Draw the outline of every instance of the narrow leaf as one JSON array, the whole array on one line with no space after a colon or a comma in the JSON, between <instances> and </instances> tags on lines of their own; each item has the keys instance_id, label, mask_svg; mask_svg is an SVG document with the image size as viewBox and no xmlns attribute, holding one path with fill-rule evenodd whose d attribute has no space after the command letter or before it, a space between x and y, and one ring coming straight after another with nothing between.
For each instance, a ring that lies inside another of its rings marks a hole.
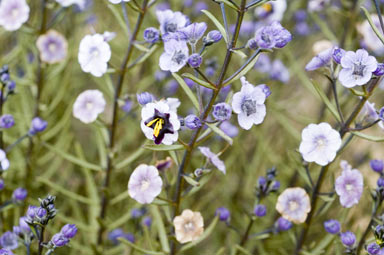
<instances>
[{"instance_id":1,"label":"narrow leaf","mask_svg":"<svg viewBox=\"0 0 384 255\"><path fill-rule=\"evenodd\" d=\"M239 79L243 76L245 76L255 65L260 55L260 53L256 54L255 52L256 55L251 56L247 62L246 62L244 66L241 67L242 70L238 73L232 78L229 81L225 82L224 86L230 85L230 84Z\"/></svg>"},{"instance_id":2,"label":"narrow leaf","mask_svg":"<svg viewBox=\"0 0 384 255\"><path fill-rule=\"evenodd\" d=\"M165 228L164 223L160 214L158 207L154 206L151 206L150 208L152 216L153 216L156 227L157 228L160 241L162 248L162 249L165 253L169 253L170 251L170 249L167 234Z\"/></svg>"},{"instance_id":3,"label":"narrow leaf","mask_svg":"<svg viewBox=\"0 0 384 255\"><path fill-rule=\"evenodd\" d=\"M223 26L216 18L213 14L206 10L201 10L215 25L221 33L226 43L228 44L228 37L224 27Z\"/></svg>"},{"instance_id":4,"label":"narrow leaf","mask_svg":"<svg viewBox=\"0 0 384 255\"><path fill-rule=\"evenodd\" d=\"M379 30L373 22L371 17L370 14L367 9L362 6L361 7L361 8L363 11L371 27L375 33L376 35L384 45L384 37L382 33L381 34Z\"/></svg>"},{"instance_id":5,"label":"narrow leaf","mask_svg":"<svg viewBox=\"0 0 384 255\"><path fill-rule=\"evenodd\" d=\"M361 132L360 132L355 131L351 133L363 139L375 142L384 142L384 137L380 137L376 136L368 135Z\"/></svg>"},{"instance_id":6,"label":"narrow leaf","mask_svg":"<svg viewBox=\"0 0 384 255\"><path fill-rule=\"evenodd\" d=\"M183 78L177 74L176 73L172 73L173 76L177 81L180 85L191 101L196 109L199 111L199 103L196 97L192 91L185 82Z\"/></svg>"},{"instance_id":7,"label":"narrow leaf","mask_svg":"<svg viewBox=\"0 0 384 255\"><path fill-rule=\"evenodd\" d=\"M182 150L186 148L182 145L145 145L142 147L149 150L158 151L167 151Z\"/></svg>"},{"instance_id":8,"label":"narrow leaf","mask_svg":"<svg viewBox=\"0 0 384 255\"><path fill-rule=\"evenodd\" d=\"M237 11L239 11L238 7L231 2L227 0L214 0L214 1L219 3L223 3L227 6Z\"/></svg>"},{"instance_id":9,"label":"narrow leaf","mask_svg":"<svg viewBox=\"0 0 384 255\"><path fill-rule=\"evenodd\" d=\"M207 124L211 130L221 137L225 140L231 145L233 144L233 142L232 138L227 135L218 127L214 124L211 124L207 123Z\"/></svg>"},{"instance_id":10,"label":"narrow leaf","mask_svg":"<svg viewBox=\"0 0 384 255\"><path fill-rule=\"evenodd\" d=\"M189 176L184 175L183 177L187 183L191 184L190 185L195 187L200 185L199 182L198 182L191 177Z\"/></svg>"},{"instance_id":11,"label":"narrow leaf","mask_svg":"<svg viewBox=\"0 0 384 255\"><path fill-rule=\"evenodd\" d=\"M340 117L334 105L332 104L324 93L319 86L316 81L312 80L312 84L318 94L328 109L336 119L340 122Z\"/></svg>"},{"instance_id":12,"label":"narrow leaf","mask_svg":"<svg viewBox=\"0 0 384 255\"><path fill-rule=\"evenodd\" d=\"M217 90L218 89L209 83L200 79L193 75L189 73L183 73L182 76L184 77L192 80L198 84L205 87L213 90Z\"/></svg>"}]
</instances>

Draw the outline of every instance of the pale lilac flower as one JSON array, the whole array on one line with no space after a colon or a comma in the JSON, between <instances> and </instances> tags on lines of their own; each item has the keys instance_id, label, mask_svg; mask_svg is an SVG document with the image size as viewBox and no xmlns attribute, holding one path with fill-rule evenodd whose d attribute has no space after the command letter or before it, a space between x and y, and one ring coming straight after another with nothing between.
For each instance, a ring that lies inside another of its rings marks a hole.
<instances>
[{"instance_id":1,"label":"pale lilac flower","mask_svg":"<svg viewBox=\"0 0 384 255\"><path fill-rule=\"evenodd\" d=\"M359 118L361 118L363 123L364 122L370 123L376 121L379 117L375 107L375 103L372 103L368 101L366 101L362 109L359 114Z\"/></svg>"},{"instance_id":2,"label":"pale lilac flower","mask_svg":"<svg viewBox=\"0 0 384 255\"><path fill-rule=\"evenodd\" d=\"M112 40L116 37L116 32L105 31L102 36L103 36L104 40L104 41L108 42Z\"/></svg>"},{"instance_id":3,"label":"pale lilac flower","mask_svg":"<svg viewBox=\"0 0 384 255\"><path fill-rule=\"evenodd\" d=\"M67 54L67 50L68 46L67 41L63 35L54 30L50 30L44 34L39 36L36 43L38 49L40 53L40 59L44 62L51 64L57 63L62 61L66 58Z\"/></svg>"},{"instance_id":4,"label":"pale lilac flower","mask_svg":"<svg viewBox=\"0 0 384 255\"><path fill-rule=\"evenodd\" d=\"M276 206L276 210L286 219L292 222L297 224L302 223L306 220L307 216L311 209L310 200L308 195L305 190L299 187L293 188L288 188L281 193L278 198Z\"/></svg>"},{"instance_id":5,"label":"pale lilac flower","mask_svg":"<svg viewBox=\"0 0 384 255\"><path fill-rule=\"evenodd\" d=\"M99 34L95 34L93 35L87 35L81 40L79 49L78 60L83 71L91 74L97 77L101 77L107 70L107 64L111 57L111 50L109 45L104 39L103 35Z\"/></svg>"},{"instance_id":6,"label":"pale lilac flower","mask_svg":"<svg viewBox=\"0 0 384 255\"><path fill-rule=\"evenodd\" d=\"M58 233L54 235L53 236L50 242L51 242L51 244L55 247L61 247L67 245L69 243L69 239L65 237L60 233Z\"/></svg>"},{"instance_id":7,"label":"pale lilac flower","mask_svg":"<svg viewBox=\"0 0 384 255\"><path fill-rule=\"evenodd\" d=\"M4 150L0 149L0 162L1 170L4 171L8 169L10 165L10 163L6 156L6 154Z\"/></svg>"},{"instance_id":8,"label":"pale lilac flower","mask_svg":"<svg viewBox=\"0 0 384 255\"><path fill-rule=\"evenodd\" d=\"M299 150L301 154L305 161L310 162L314 162L317 164L324 166L333 161L336 156L336 152L337 152L341 145L341 138L339 133L335 130L327 123L324 122L319 124L309 124L302 132L302 139Z\"/></svg>"},{"instance_id":9,"label":"pale lilac flower","mask_svg":"<svg viewBox=\"0 0 384 255\"><path fill-rule=\"evenodd\" d=\"M182 28L184 28L187 24L189 20L188 19L185 15L180 12L174 12L170 10L165 10L161 11L159 9L156 13L157 18L160 24L160 30L162 34L163 35L168 33L172 33L176 32Z\"/></svg>"},{"instance_id":10,"label":"pale lilac flower","mask_svg":"<svg viewBox=\"0 0 384 255\"><path fill-rule=\"evenodd\" d=\"M87 124L93 122L97 119L98 115L104 111L106 103L102 93L98 90L86 90L79 95L76 100L73 106L73 116L78 119Z\"/></svg>"},{"instance_id":11,"label":"pale lilac flower","mask_svg":"<svg viewBox=\"0 0 384 255\"><path fill-rule=\"evenodd\" d=\"M277 48L282 48L292 40L292 36L290 32L283 27L282 26L279 22L276 21L271 24L266 26L264 26L258 29L255 34L255 39L257 43L260 48L268 49Z\"/></svg>"},{"instance_id":12,"label":"pale lilac flower","mask_svg":"<svg viewBox=\"0 0 384 255\"><path fill-rule=\"evenodd\" d=\"M13 116L10 114L5 114L0 117L0 128L8 129L9 128L13 127L15 123Z\"/></svg>"},{"instance_id":13,"label":"pale lilac flower","mask_svg":"<svg viewBox=\"0 0 384 255\"><path fill-rule=\"evenodd\" d=\"M242 87L240 91L234 94L232 104L233 111L238 115L238 121L240 126L244 129L249 130L253 125L257 125L262 123L266 115L266 108L264 103L266 98L266 95L260 87L255 87L247 81L245 77L241 78Z\"/></svg>"},{"instance_id":14,"label":"pale lilac flower","mask_svg":"<svg viewBox=\"0 0 384 255\"><path fill-rule=\"evenodd\" d=\"M344 49L336 47L337 48L334 48L332 55L333 60L338 64L342 63L341 62L341 58L345 55L346 51Z\"/></svg>"},{"instance_id":15,"label":"pale lilac flower","mask_svg":"<svg viewBox=\"0 0 384 255\"><path fill-rule=\"evenodd\" d=\"M336 179L335 186L336 193L339 195L341 205L344 207L349 208L358 203L360 199L363 192L363 177L359 170L352 168L346 161L342 161L340 164L343 170L342 174Z\"/></svg>"},{"instance_id":16,"label":"pale lilac flower","mask_svg":"<svg viewBox=\"0 0 384 255\"><path fill-rule=\"evenodd\" d=\"M80 9L84 9L85 8L86 0L56 0L60 5L64 7L68 7L74 4L78 6Z\"/></svg>"},{"instance_id":17,"label":"pale lilac flower","mask_svg":"<svg viewBox=\"0 0 384 255\"><path fill-rule=\"evenodd\" d=\"M170 105L165 101L159 101L146 104L142 109L141 114L142 119L141 124L141 128L146 137L151 140L154 140L155 144L161 144L170 145L178 140L178 131L180 128L180 122L177 115L176 111L171 109Z\"/></svg>"},{"instance_id":18,"label":"pale lilac flower","mask_svg":"<svg viewBox=\"0 0 384 255\"><path fill-rule=\"evenodd\" d=\"M215 119L219 121L225 121L230 119L231 118L232 110L231 106L228 104L224 102L220 103L219 103L213 106L212 114Z\"/></svg>"},{"instance_id":19,"label":"pale lilac flower","mask_svg":"<svg viewBox=\"0 0 384 255\"><path fill-rule=\"evenodd\" d=\"M14 254L11 250L3 248L1 248L0 251L0 255L14 255Z\"/></svg>"},{"instance_id":20,"label":"pale lilac flower","mask_svg":"<svg viewBox=\"0 0 384 255\"><path fill-rule=\"evenodd\" d=\"M15 233L8 231L7 230L0 238L0 243L1 247L5 248L6 249L13 250L18 248L18 237Z\"/></svg>"},{"instance_id":21,"label":"pale lilac flower","mask_svg":"<svg viewBox=\"0 0 384 255\"><path fill-rule=\"evenodd\" d=\"M156 28L150 27L146 29L145 28L143 36L145 41L148 43L156 43L160 38L160 33Z\"/></svg>"},{"instance_id":22,"label":"pale lilac flower","mask_svg":"<svg viewBox=\"0 0 384 255\"><path fill-rule=\"evenodd\" d=\"M288 69L283 63L281 60L277 59L272 62L272 65L270 71L269 69L270 77L271 79L280 81L280 82L284 83L288 83L290 78L290 73Z\"/></svg>"},{"instance_id":23,"label":"pale lilac flower","mask_svg":"<svg viewBox=\"0 0 384 255\"><path fill-rule=\"evenodd\" d=\"M313 58L311 60L305 67L306 71L313 71L319 68L324 67L330 64L333 54L333 48L329 48L320 52L320 53Z\"/></svg>"},{"instance_id":24,"label":"pale lilac flower","mask_svg":"<svg viewBox=\"0 0 384 255\"><path fill-rule=\"evenodd\" d=\"M200 22L202 23L193 23L181 29L180 30L180 31L185 33L188 41L191 45L195 45L197 42L197 41L201 39L205 32L207 28L207 24L204 22Z\"/></svg>"},{"instance_id":25,"label":"pale lilac flower","mask_svg":"<svg viewBox=\"0 0 384 255\"><path fill-rule=\"evenodd\" d=\"M174 98L168 97L170 98L165 99L165 103L167 103L169 107L170 111L177 112L178 107L182 104L181 103L179 99L178 98Z\"/></svg>"},{"instance_id":26,"label":"pale lilac flower","mask_svg":"<svg viewBox=\"0 0 384 255\"><path fill-rule=\"evenodd\" d=\"M227 135L232 138L237 136L239 132L238 128L229 121L225 121L223 122L222 122L220 126L219 126L222 131Z\"/></svg>"},{"instance_id":27,"label":"pale lilac flower","mask_svg":"<svg viewBox=\"0 0 384 255\"><path fill-rule=\"evenodd\" d=\"M269 23L273 22L274 21L281 21L287 8L287 1L285 0L277 0L275 1L271 1L262 5L261 6L256 8L254 12L256 17L257 16L261 18L262 18L264 22Z\"/></svg>"},{"instance_id":28,"label":"pale lilac flower","mask_svg":"<svg viewBox=\"0 0 384 255\"><path fill-rule=\"evenodd\" d=\"M344 246L345 245L347 247L353 247L355 245L356 237L354 233L350 231L347 231L340 234L340 236L341 240Z\"/></svg>"},{"instance_id":29,"label":"pale lilac flower","mask_svg":"<svg viewBox=\"0 0 384 255\"><path fill-rule=\"evenodd\" d=\"M111 2L113 4L118 4L122 2L128 2L131 0L109 0L109 2Z\"/></svg>"},{"instance_id":30,"label":"pale lilac flower","mask_svg":"<svg viewBox=\"0 0 384 255\"><path fill-rule=\"evenodd\" d=\"M380 40L375 33L369 23L367 19L365 19L361 24L357 25L357 31L362 35L364 44L365 44L368 49L372 51L377 55L383 55L384 53L384 48ZM371 18L379 33L383 34L382 30L380 28L380 23L379 18L377 14L370 14Z\"/></svg>"},{"instance_id":31,"label":"pale lilac flower","mask_svg":"<svg viewBox=\"0 0 384 255\"><path fill-rule=\"evenodd\" d=\"M134 170L130 177L128 185L128 192L130 197L134 199L141 204L149 204L161 193L163 181L159 175L158 169L154 166L144 165L146 164L141 164Z\"/></svg>"},{"instance_id":32,"label":"pale lilac flower","mask_svg":"<svg viewBox=\"0 0 384 255\"><path fill-rule=\"evenodd\" d=\"M2 26L5 30L9 31L13 31L17 30L27 21L29 17L30 9L26 1L27 0L2 0L0 3L0 26Z\"/></svg>"},{"instance_id":33,"label":"pale lilac flower","mask_svg":"<svg viewBox=\"0 0 384 255\"><path fill-rule=\"evenodd\" d=\"M217 155L210 150L210 148L206 147L198 147L201 153L205 156L206 156L209 161L220 171L225 174L226 174L226 169L225 165L223 161L219 159L218 155Z\"/></svg>"},{"instance_id":34,"label":"pale lilac flower","mask_svg":"<svg viewBox=\"0 0 384 255\"><path fill-rule=\"evenodd\" d=\"M357 85L361 86L365 84L370 80L372 76L372 72L374 72L377 68L377 61L373 56L369 56L368 51L360 49L355 52L351 51L346 52L345 54L341 59L341 63L342 69L339 73L338 78L342 85L347 88L351 88Z\"/></svg>"},{"instance_id":35,"label":"pale lilac flower","mask_svg":"<svg viewBox=\"0 0 384 255\"><path fill-rule=\"evenodd\" d=\"M164 71L176 72L178 71L183 67L184 67L188 60L189 50L187 45L185 41L178 41L173 39L164 43L164 53L160 56L159 63L160 69Z\"/></svg>"}]
</instances>

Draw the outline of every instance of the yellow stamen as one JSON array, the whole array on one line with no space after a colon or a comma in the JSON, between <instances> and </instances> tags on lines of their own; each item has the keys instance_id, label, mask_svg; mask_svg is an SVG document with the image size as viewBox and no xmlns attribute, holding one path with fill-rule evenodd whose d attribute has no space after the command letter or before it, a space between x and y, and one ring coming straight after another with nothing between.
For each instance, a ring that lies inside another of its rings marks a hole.
<instances>
[{"instance_id":1,"label":"yellow stamen","mask_svg":"<svg viewBox=\"0 0 384 255\"><path fill-rule=\"evenodd\" d=\"M272 9L272 5L268 3L263 5L262 4L262 8L267 12L270 12Z\"/></svg>"},{"instance_id":2,"label":"yellow stamen","mask_svg":"<svg viewBox=\"0 0 384 255\"><path fill-rule=\"evenodd\" d=\"M149 127L151 126L160 119L158 118L155 119L151 121L147 124L145 125Z\"/></svg>"},{"instance_id":3,"label":"yellow stamen","mask_svg":"<svg viewBox=\"0 0 384 255\"><path fill-rule=\"evenodd\" d=\"M159 137L158 136L162 128L162 126L164 122L164 120L163 119L159 119L156 123L154 130L154 133L153 133L155 137Z\"/></svg>"}]
</instances>

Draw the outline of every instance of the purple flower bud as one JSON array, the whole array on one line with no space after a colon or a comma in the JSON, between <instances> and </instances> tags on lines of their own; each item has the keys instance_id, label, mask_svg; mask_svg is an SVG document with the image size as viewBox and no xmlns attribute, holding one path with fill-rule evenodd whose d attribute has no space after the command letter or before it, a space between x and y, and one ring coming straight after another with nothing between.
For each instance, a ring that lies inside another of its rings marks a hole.
<instances>
[{"instance_id":1,"label":"purple flower bud","mask_svg":"<svg viewBox=\"0 0 384 255\"><path fill-rule=\"evenodd\" d=\"M379 117L381 121L384 121L384 107L382 107L379 112Z\"/></svg>"},{"instance_id":2,"label":"purple flower bud","mask_svg":"<svg viewBox=\"0 0 384 255\"><path fill-rule=\"evenodd\" d=\"M258 44L255 38L250 38L252 39L248 40L246 47L250 49L254 50L258 48Z\"/></svg>"},{"instance_id":3,"label":"purple flower bud","mask_svg":"<svg viewBox=\"0 0 384 255\"><path fill-rule=\"evenodd\" d=\"M27 210L26 217L27 215L28 220L32 220L36 217L36 213L37 207L32 205L33 206L29 206Z\"/></svg>"},{"instance_id":4,"label":"purple flower bud","mask_svg":"<svg viewBox=\"0 0 384 255\"><path fill-rule=\"evenodd\" d=\"M26 219L27 221L27 217L23 216L24 217L20 217L19 221L19 225L22 232L25 233L30 233L31 231L30 226L27 224Z\"/></svg>"},{"instance_id":5,"label":"purple flower bud","mask_svg":"<svg viewBox=\"0 0 384 255\"><path fill-rule=\"evenodd\" d=\"M133 234L131 233L124 233L121 237L129 241L129 242L133 243L135 242L135 238Z\"/></svg>"},{"instance_id":6,"label":"purple flower bud","mask_svg":"<svg viewBox=\"0 0 384 255\"><path fill-rule=\"evenodd\" d=\"M149 228L150 228L150 227L152 223L152 218L149 216L147 216L143 218L142 223L143 225Z\"/></svg>"},{"instance_id":7,"label":"purple flower bud","mask_svg":"<svg viewBox=\"0 0 384 255\"><path fill-rule=\"evenodd\" d=\"M340 236L342 243L347 247L353 247L355 243L356 239L355 234L350 231L346 231L348 232L341 233Z\"/></svg>"},{"instance_id":8,"label":"purple flower bud","mask_svg":"<svg viewBox=\"0 0 384 255\"><path fill-rule=\"evenodd\" d=\"M188 59L188 63L192 68L196 68L200 67L200 66L202 62L202 58L199 54L195 53L195 54L190 55Z\"/></svg>"},{"instance_id":9,"label":"purple flower bud","mask_svg":"<svg viewBox=\"0 0 384 255\"><path fill-rule=\"evenodd\" d=\"M10 231L6 231L0 238L0 245L5 249L13 250L17 248L18 246L18 238L17 234L14 233Z\"/></svg>"},{"instance_id":10,"label":"purple flower bud","mask_svg":"<svg viewBox=\"0 0 384 255\"><path fill-rule=\"evenodd\" d=\"M228 120L231 118L232 110L231 106L229 104L225 103L219 103L215 105L214 106L212 114L216 120L223 121Z\"/></svg>"},{"instance_id":11,"label":"purple flower bud","mask_svg":"<svg viewBox=\"0 0 384 255\"><path fill-rule=\"evenodd\" d=\"M35 216L41 219L45 217L47 214L47 210L41 207L37 208L35 210Z\"/></svg>"},{"instance_id":12,"label":"purple flower bud","mask_svg":"<svg viewBox=\"0 0 384 255\"><path fill-rule=\"evenodd\" d=\"M3 73L0 78L1 82L4 83L8 82L10 78L9 74L7 73Z\"/></svg>"},{"instance_id":13,"label":"purple flower bud","mask_svg":"<svg viewBox=\"0 0 384 255\"><path fill-rule=\"evenodd\" d=\"M150 27L144 30L144 40L148 43L157 43L155 42L159 41L160 36L160 32L156 28Z\"/></svg>"},{"instance_id":14,"label":"purple flower bud","mask_svg":"<svg viewBox=\"0 0 384 255\"><path fill-rule=\"evenodd\" d=\"M7 84L7 87L9 91L14 91L16 86L16 85L15 81L11 80L13 81L9 81Z\"/></svg>"},{"instance_id":15,"label":"purple flower bud","mask_svg":"<svg viewBox=\"0 0 384 255\"><path fill-rule=\"evenodd\" d=\"M371 160L370 162L370 166L372 170L378 173L382 173L384 168L384 164L383 160L379 160L375 159L376 160Z\"/></svg>"},{"instance_id":16,"label":"purple flower bud","mask_svg":"<svg viewBox=\"0 0 384 255\"><path fill-rule=\"evenodd\" d=\"M366 248L367 252L371 255L375 255L379 254L380 250L380 246L378 244L374 243L369 243L371 244L368 244Z\"/></svg>"},{"instance_id":17,"label":"purple flower bud","mask_svg":"<svg viewBox=\"0 0 384 255\"><path fill-rule=\"evenodd\" d=\"M372 73L377 76L381 76L384 75L384 63L378 63L377 65L377 69Z\"/></svg>"},{"instance_id":18,"label":"purple flower bud","mask_svg":"<svg viewBox=\"0 0 384 255\"><path fill-rule=\"evenodd\" d=\"M67 245L69 243L69 239L65 237L60 233L55 234L52 238L51 241L51 243L56 247L61 247Z\"/></svg>"},{"instance_id":19,"label":"purple flower bud","mask_svg":"<svg viewBox=\"0 0 384 255\"><path fill-rule=\"evenodd\" d=\"M211 44L219 42L222 38L222 34L217 30L214 30L210 31L204 39L204 44L208 46L208 45L212 45Z\"/></svg>"},{"instance_id":20,"label":"purple flower bud","mask_svg":"<svg viewBox=\"0 0 384 255\"><path fill-rule=\"evenodd\" d=\"M135 219L139 218L144 215L145 211L142 209L137 208L133 208L131 211L131 216L134 220Z\"/></svg>"},{"instance_id":21,"label":"purple flower bud","mask_svg":"<svg viewBox=\"0 0 384 255\"><path fill-rule=\"evenodd\" d=\"M267 181L265 177L262 176L258 178L258 185L261 187L266 185Z\"/></svg>"},{"instance_id":22,"label":"purple flower bud","mask_svg":"<svg viewBox=\"0 0 384 255\"><path fill-rule=\"evenodd\" d=\"M280 232L290 230L288 229L292 228L293 224L289 221L282 217L280 217L276 222L276 227L277 231L279 231Z\"/></svg>"},{"instance_id":23,"label":"purple flower bud","mask_svg":"<svg viewBox=\"0 0 384 255\"><path fill-rule=\"evenodd\" d=\"M280 182L278 181L274 181L271 188L272 191L277 191L280 187Z\"/></svg>"},{"instance_id":24,"label":"purple flower bud","mask_svg":"<svg viewBox=\"0 0 384 255\"><path fill-rule=\"evenodd\" d=\"M259 204L255 206L254 210L254 214L258 217L264 217L266 215L267 211L267 209L265 205Z\"/></svg>"},{"instance_id":25,"label":"purple flower bud","mask_svg":"<svg viewBox=\"0 0 384 255\"><path fill-rule=\"evenodd\" d=\"M271 91L269 87L270 86L264 85L266 84L262 84L257 86L255 86L261 88L263 91L267 99L271 94Z\"/></svg>"},{"instance_id":26,"label":"purple flower bud","mask_svg":"<svg viewBox=\"0 0 384 255\"><path fill-rule=\"evenodd\" d=\"M380 187L384 187L384 177L380 177L377 182L377 186Z\"/></svg>"},{"instance_id":27,"label":"purple flower bud","mask_svg":"<svg viewBox=\"0 0 384 255\"><path fill-rule=\"evenodd\" d=\"M338 64L342 63L341 62L341 58L345 55L346 51L344 49L340 48L335 48L333 51L332 57L334 61Z\"/></svg>"},{"instance_id":28,"label":"purple flower bud","mask_svg":"<svg viewBox=\"0 0 384 255\"><path fill-rule=\"evenodd\" d=\"M0 117L0 128L2 128L7 129L12 127L13 125L14 127L15 122L13 116L10 114L5 114Z\"/></svg>"},{"instance_id":29,"label":"purple flower bud","mask_svg":"<svg viewBox=\"0 0 384 255\"><path fill-rule=\"evenodd\" d=\"M14 234L19 235L20 235L21 231L21 228L18 226L13 226L12 231Z\"/></svg>"},{"instance_id":30,"label":"purple flower bud","mask_svg":"<svg viewBox=\"0 0 384 255\"><path fill-rule=\"evenodd\" d=\"M24 201L26 199L27 195L28 194L26 189L22 188L18 188L14 190L12 197L14 201Z\"/></svg>"},{"instance_id":31,"label":"purple flower bud","mask_svg":"<svg viewBox=\"0 0 384 255\"><path fill-rule=\"evenodd\" d=\"M32 119L31 126L29 132L30 135L35 135L36 133L43 132L46 128L48 123L44 120L38 117L36 117Z\"/></svg>"},{"instance_id":32,"label":"purple flower bud","mask_svg":"<svg viewBox=\"0 0 384 255\"><path fill-rule=\"evenodd\" d=\"M14 253L10 250L2 248L0 250L0 255L14 255Z\"/></svg>"},{"instance_id":33,"label":"purple flower bud","mask_svg":"<svg viewBox=\"0 0 384 255\"><path fill-rule=\"evenodd\" d=\"M193 130L201 127L202 125L201 121L196 115L192 114L185 117L184 122L186 127Z\"/></svg>"},{"instance_id":34,"label":"purple flower bud","mask_svg":"<svg viewBox=\"0 0 384 255\"><path fill-rule=\"evenodd\" d=\"M112 243L116 245L118 244L118 240L117 239L122 236L124 235L124 231L120 228L116 229L114 229L114 230L108 233L108 238Z\"/></svg>"},{"instance_id":35,"label":"purple flower bud","mask_svg":"<svg viewBox=\"0 0 384 255\"><path fill-rule=\"evenodd\" d=\"M300 9L296 11L294 15L295 20L298 22L302 22L306 20L307 16L307 12L304 9Z\"/></svg>"},{"instance_id":36,"label":"purple flower bud","mask_svg":"<svg viewBox=\"0 0 384 255\"><path fill-rule=\"evenodd\" d=\"M0 191L4 189L5 185L4 180L2 179L0 179Z\"/></svg>"},{"instance_id":37,"label":"purple flower bud","mask_svg":"<svg viewBox=\"0 0 384 255\"><path fill-rule=\"evenodd\" d=\"M62 227L61 231L60 231L61 233L64 237L69 239L73 238L76 234L78 229L77 228L75 225L76 224L66 224L66 225Z\"/></svg>"},{"instance_id":38,"label":"purple flower bud","mask_svg":"<svg viewBox=\"0 0 384 255\"><path fill-rule=\"evenodd\" d=\"M229 221L230 217L230 212L227 208L223 207L219 207L219 209L218 207L215 213L215 216L219 216L219 220L222 221Z\"/></svg>"},{"instance_id":39,"label":"purple flower bud","mask_svg":"<svg viewBox=\"0 0 384 255\"><path fill-rule=\"evenodd\" d=\"M147 92L145 92L135 95L137 96L137 100L139 104L143 106L154 101L155 99L153 95L151 93Z\"/></svg>"},{"instance_id":40,"label":"purple flower bud","mask_svg":"<svg viewBox=\"0 0 384 255\"><path fill-rule=\"evenodd\" d=\"M327 232L331 234L336 234L340 232L340 228L341 228L340 224L337 220L331 219L332 220L328 220L324 222L324 227Z\"/></svg>"},{"instance_id":41,"label":"purple flower bud","mask_svg":"<svg viewBox=\"0 0 384 255\"><path fill-rule=\"evenodd\" d=\"M125 113L129 113L131 111L133 103L132 101L127 99L124 104L121 108Z\"/></svg>"}]
</instances>

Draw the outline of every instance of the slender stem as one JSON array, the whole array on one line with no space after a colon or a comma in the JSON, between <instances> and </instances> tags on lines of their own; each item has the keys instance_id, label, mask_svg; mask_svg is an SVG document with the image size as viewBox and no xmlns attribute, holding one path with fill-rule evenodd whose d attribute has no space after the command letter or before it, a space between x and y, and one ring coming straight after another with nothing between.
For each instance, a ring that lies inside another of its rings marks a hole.
<instances>
[{"instance_id":1,"label":"slender stem","mask_svg":"<svg viewBox=\"0 0 384 255\"><path fill-rule=\"evenodd\" d=\"M127 51L124 59L120 69L120 74L117 80L114 97L113 112L112 124L109 129L109 141L107 157L107 163L106 174L102 188L102 192L101 207L99 218L104 221L107 212L108 202L108 197L105 192L109 186L113 165L112 155L114 152L115 142L115 137L117 129L118 117L118 109L119 111L118 100L122 90L122 86L124 82L125 76L127 70L126 68L131 57L133 52L134 44L140 30L147 8L148 0L144 0L142 7L142 12L140 12L138 17L134 31L131 37L129 42ZM98 234L98 238L97 243L98 245L102 244L103 238L103 234L105 230L104 224L102 223L99 229Z\"/></svg>"},{"instance_id":2,"label":"slender stem","mask_svg":"<svg viewBox=\"0 0 384 255\"><path fill-rule=\"evenodd\" d=\"M129 35L131 34L130 27L129 19L127 13L126 4L125 2L121 2L123 13L124 19L125 21L128 34Z\"/></svg>"},{"instance_id":3,"label":"slender stem","mask_svg":"<svg viewBox=\"0 0 384 255\"><path fill-rule=\"evenodd\" d=\"M30 243L26 244L26 247L27 255L30 255Z\"/></svg>"},{"instance_id":4,"label":"slender stem","mask_svg":"<svg viewBox=\"0 0 384 255\"><path fill-rule=\"evenodd\" d=\"M240 245L240 246L244 246L245 244L248 239L250 232L255 220L252 218L251 218L246 230L241 240Z\"/></svg>"},{"instance_id":5,"label":"slender stem","mask_svg":"<svg viewBox=\"0 0 384 255\"><path fill-rule=\"evenodd\" d=\"M364 126L358 126L354 128L349 128L349 131L361 131L369 128L375 125L382 120L378 119L377 120L370 123Z\"/></svg>"},{"instance_id":6,"label":"slender stem","mask_svg":"<svg viewBox=\"0 0 384 255\"><path fill-rule=\"evenodd\" d=\"M211 85L215 86L205 75L199 68L195 68L195 69L200 76L207 82Z\"/></svg>"},{"instance_id":7,"label":"slender stem","mask_svg":"<svg viewBox=\"0 0 384 255\"><path fill-rule=\"evenodd\" d=\"M27 137L28 137L28 134L26 134L24 135L19 138L13 143L5 148L5 152L7 153L13 148L21 142Z\"/></svg>"},{"instance_id":8,"label":"slender stem","mask_svg":"<svg viewBox=\"0 0 384 255\"><path fill-rule=\"evenodd\" d=\"M373 0L375 5L376 10L379 18L381 28L384 34L384 25L381 13L378 2L376 1L378 0Z\"/></svg>"},{"instance_id":9,"label":"slender stem","mask_svg":"<svg viewBox=\"0 0 384 255\"><path fill-rule=\"evenodd\" d=\"M224 3L220 3L221 10L224 23L225 30L227 35L227 39L229 43L229 32L227 19L226 14L225 7Z\"/></svg>"},{"instance_id":10,"label":"slender stem","mask_svg":"<svg viewBox=\"0 0 384 255\"><path fill-rule=\"evenodd\" d=\"M243 19L245 12L245 8L246 0L242 0L240 9L238 13L236 22L235 31L230 44L227 49L225 58L219 77L216 83L217 90L213 92L210 100L204 111L199 118L204 121L206 120L219 93L224 84L223 82L233 54L232 50L236 45L239 35L240 29ZM203 128L201 127L195 131L189 143L189 148L191 149L185 151L182 161L179 167L177 180L176 185L176 191L174 197L175 207L173 213L173 217L179 214L180 210L181 196L184 184L184 179L183 177L185 169L190 163L191 156L195 146L195 144L199 135ZM177 251L177 248L173 240L171 247L171 255L175 255Z\"/></svg>"},{"instance_id":11,"label":"slender stem","mask_svg":"<svg viewBox=\"0 0 384 255\"><path fill-rule=\"evenodd\" d=\"M361 237L356 250L356 254L360 254L360 252L365 242L365 240L368 234L371 230L371 226L373 225L374 221L375 218L378 210L382 202L382 199L378 199L380 200L376 202L375 203L372 213L370 221L365 230L362 236Z\"/></svg>"},{"instance_id":12,"label":"slender stem","mask_svg":"<svg viewBox=\"0 0 384 255\"><path fill-rule=\"evenodd\" d=\"M309 167L310 166L306 165L304 167L306 171L306 173L311 185L311 189L312 188L315 186L312 178L309 171Z\"/></svg>"},{"instance_id":13,"label":"slender stem","mask_svg":"<svg viewBox=\"0 0 384 255\"><path fill-rule=\"evenodd\" d=\"M44 235L45 227L43 226L42 225L39 237L38 250L38 255L41 255L43 250Z\"/></svg>"},{"instance_id":14,"label":"slender stem","mask_svg":"<svg viewBox=\"0 0 384 255\"><path fill-rule=\"evenodd\" d=\"M265 0L254 0L254 1L250 3L246 6L246 10L248 10L248 9L253 7L262 2L263 1Z\"/></svg>"},{"instance_id":15,"label":"slender stem","mask_svg":"<svg viewBox=\"0 0 384 255\"><path fill-rule=\"evenodd\" d=\"M343 115L339 102L337 93L336 84L336 80L333 76L331 79L331 85L334 96L335 101L338 113L341 121L341 125L345 124L344 123L344 119Z\"/></svg>"}]
</instances>

